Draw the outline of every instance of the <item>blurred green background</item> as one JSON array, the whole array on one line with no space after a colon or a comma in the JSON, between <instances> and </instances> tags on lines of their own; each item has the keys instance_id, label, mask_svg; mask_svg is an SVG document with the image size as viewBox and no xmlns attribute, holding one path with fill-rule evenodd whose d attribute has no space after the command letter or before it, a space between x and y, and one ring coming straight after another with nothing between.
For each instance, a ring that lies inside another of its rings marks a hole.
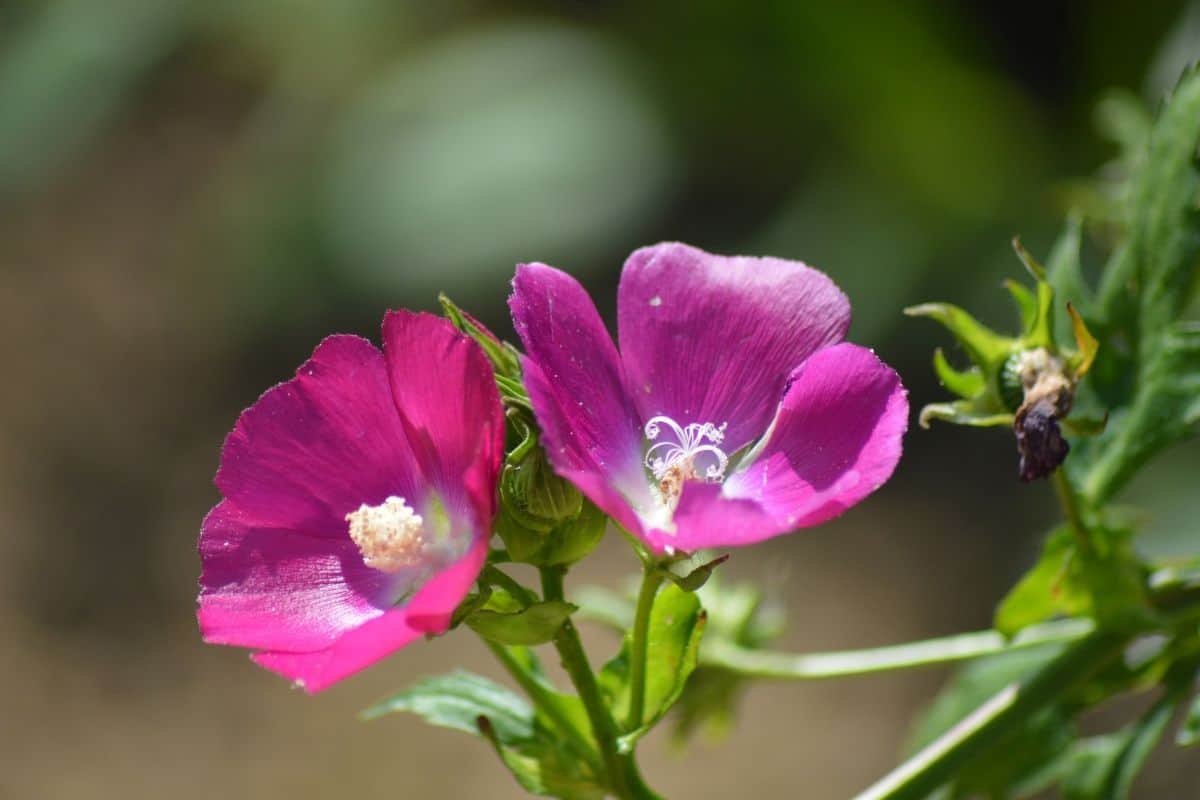
<instances>
[{"instance_id":1,"label":"blurred green background","mask_svg":"<svg viewBox=\"0 0 1200 800\"><path fill-rule=\"evenodd\" d=\"M1094 172L1113 152L1093 128L1093 105L1110 86L1141 94L1152 105L1200 48L1200 10L1180 2L720 2L489 2L481 0L8 0L0 4L0 328L5 378L0 396L0 796L18 798L268 798L519 797L516 785L483 745L405 717L360 724L353 714L389 689L460 663L497 675L467 632L414 648L315 698L303 696L232 649L202 646L194 624L198 522L217 497L211 482L221 441L240 409L293 370L329 331L374 333L386 307L434 308L438 288L508 335L504 301L515 261L543 260L577 274L611 316L620 264L632 248L679 238L711 250L800 258L832 274L855 302L854 340L874 346L903 374L915 407L940 397L927 363L934 345L948 343L935 326L901 317L903 304L949 298L1002 325L1009 319L999 281L1022 273L1007 244L1014 232L1044 255L1071 196L1071 179ZM987 626L994 603L1025 566L1055 512L1048 487L1018 485L1013 441L1003 431L913 430L895 480L838 522L735 554L726 575L766 582L791 617L786 647L808 650L881 644ZM645 746L644 771L669 797L847 797L895 764L910 720L946 675L932 672L753 688L730 740L677 754L660 735ZM1154 466L1127 495L1156 511L1144 547L1162 553L1195 548L1197 448L1188 445ZM1140 798L1197 797L1200 763L1166 747L1138 786ZM619 541L609 541L573 581L617 581L636 564ZM587 632L598 660L616 646L602 631Z\"/></svg>"}]
</instances>

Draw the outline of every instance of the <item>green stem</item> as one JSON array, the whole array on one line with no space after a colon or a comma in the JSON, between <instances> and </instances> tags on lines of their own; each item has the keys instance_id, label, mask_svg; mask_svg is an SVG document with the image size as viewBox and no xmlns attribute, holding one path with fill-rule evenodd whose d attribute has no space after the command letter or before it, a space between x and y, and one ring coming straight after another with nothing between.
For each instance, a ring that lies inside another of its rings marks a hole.
<instances>
[{"instance_id":1,"label":"green stem","mask_svg":"<svg viewBox=\"0 0 1200 800\"><path fill-rule=\"evenodd\" d=\"M1082 519L1079 508L1078 499L1064 469L1060 467L1052 475L1052 481L1065 517L1078 543L1081 553L1086 556L1094 554L1094 549L1089 531Z\"/></svg>"},{"instance_id":2,"label":"green stem","mask_svg":"<svg viewBox=\"0 0 1200 800\"><path fill-rule=\"evenodd\" d=\"M1027 679L1009 685L945 733L871 787L857 796L854 800L922 800L942 786L963 765L1017 727L1031 714L1080 685L1119 654L1129 639L1128 635L1097 632L1079 640Z\"/></svg>"},{"instance_id":3,"label":"green stem","mask_svg":"<svg viewBox=\"0 0 1200 800\"><path fill-rule=\"evenodd\" d=\"M995 743L1033 714L1078 687L1120 654L1128 642L1138 635L1153 629L1193 631L1200 620L1200 575L1179 571L1161 571L1151 575L1148 581L1152 603L1160 610L1159 625L1140 631L1107 632L1096 631L1078 640L1028 678L1008 686L888 775L858 796L854 800L922 800L948 781L961 766Z\"/></svg>"},{"instance_id":4,"label":"green stem","mask_svg":"<svg viewBox=\"0 0 1200 800\"><path fill-rule=\"evenodd\" d=\"M982 631L870 649L808 654L793 654L753 650L715 640L702 646L700 655L701 663L731 669L745 675L769 679L814 680L874 673L960 661L1051 643L1077 640L1093 632L1096 626L1087 619L1070 619L1030 626L1010 639L995 631Z\"/></svg>"},{"instance_id":5,"label":"green stem","mask_svg":"<svg viewBox=\"0 0 1200 800\"><path fill-rule=\"evenodd\" d=\"M514 654L511 648L496 643L481 637L485 644L509 674L528 696L531 700L570 741L579 754L591 764L598 774L602 773L604 768L600 761L599 755L584 731L580 730L563 712L561 704L556 702L553 690L529 672L525 666Z\"/></svg>"},{"instance_id":6,"label":"green stem","mask_svg":"<svg viewBox=\"0 0 1200 800\"><path fill-rule=\"evenodd\" d=\"M663 574L652 561L645 561L644 566L643 579L637 600L631 644L630 685L630 704L624 730L633 731L641 727L643 720L647 663L648 635L650 618L657 592L664 579Z\"/></svg>"},{"instance_id":7,"label":"green stem","mask_svg":"<svg viewBox=\"0 0 1200 800\"><path fill-rule=\"evenodd\" d=\"M620 753L617 743L619 732L609 709L602 696L577 631L568 618L555 636L554 643L562 664L583 703L609 779L609 788L616 796L625 800L651 800L656 796L643 784L632 753ZM541 567L540 572L544 600L564 600L563 581L565 567Z\"/></svg>"}]
</instances>

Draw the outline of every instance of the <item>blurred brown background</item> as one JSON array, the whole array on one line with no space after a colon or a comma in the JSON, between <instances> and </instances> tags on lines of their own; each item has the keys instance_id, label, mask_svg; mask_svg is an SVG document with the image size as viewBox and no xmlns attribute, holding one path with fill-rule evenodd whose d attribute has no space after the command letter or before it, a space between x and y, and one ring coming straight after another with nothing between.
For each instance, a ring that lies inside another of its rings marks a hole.
<instances>
[{"instance_id":1,"label":"blurred brown background","mask_svg":"<svg viewBox=\"0 0 1200 800\"><path fill-rule=\"evenodd\" d=\"M374 333L385 307L432 307L439 287L504 333L506 285L516 260L545 260L579 275L609 313L621 261L636 245L677 238L714 250L796 257L829 271L855 301L854 340L875 346L903 374L916 406L940 396L927 363L939 330L899 315L905 303L949 298L1007 324L1000 279L1022 274L1006 243L1015 232L1044 254L1064 213L1065 180L1092 172L1112 151L1093 131L1092 106L1106 88L1121 87L1154 102L1200 45L1200 11L1179 2L901 2L491 2L476 0L8 0L0 5L0 517L0 796L16 798L270 798L519 797L516 786L484 745L404 716L360 724L354 713L388 690L457 664L498 674L467 632L414 648L313 699L249 664L243 651L201 645L194 622L198 522L217 497L211 483L221 441L240 409L297 366L326 332ZM839 522L734 555L728 574L769 583L791 616L787 647L806 650L875 645L987 626L994 603L1031 558L1038 534L1056 515L1047 486L1018 486L1013 443L1002 431L913 430L896 479ZM679 755L659 736L644 747L644 771L669 797L847 797L895 764L910 720L946 675L936 670L825 683L761 685L751 690L732 738ZM1145 474L1128 498L1156 509L1146 548L1166 553L1194 545L1196 450L1189 446ZM1140 798L1200 797L1197 757L1165 747L1139 785ZM609 541L573 582L614 582L636 565L619 541ZM597 661L615 646L602 630L588 633Z\"/></svg>"}]
</instances>

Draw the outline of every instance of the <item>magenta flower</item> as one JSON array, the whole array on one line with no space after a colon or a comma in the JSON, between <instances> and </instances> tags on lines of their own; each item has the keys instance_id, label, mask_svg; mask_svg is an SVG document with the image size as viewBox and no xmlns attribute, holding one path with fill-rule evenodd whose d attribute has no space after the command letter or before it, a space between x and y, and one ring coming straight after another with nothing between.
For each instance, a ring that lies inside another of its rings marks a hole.
<instances>
[{"instance_id":1,"label":"magenta flower","mask_svg":"<svg viewBox=\"0 0 1200 800\"><path fill-rule=\"evenodd\" d=\"M401 311L388 313L383 322L384 352L360 337L341 335L326 338L292 379L269 390L241 416L224 446L216 483L224 498L204 519L199 545L203 568L198 618L205 641L255 648L254 661L293 680L310 692L317 692L425 635L444 632L486 559L503 446L504 420L491 369L481 349L441 318Z\"/></svg>"},{"instance_id":2,"label":"magenta flower","mask_svg":"<svg viewBox=\"0 0 1200 800\"><path fill-rule=\"evenodd\" d=\"M851 320L848 299L827 276L800 263L770 258L716 256L683 244L665 243L635 251L625 263L618 292L619 353L585 290L569 275L540 263L519 266L510 303L516 328L528 353L522 363L526 383L553 467L624 527L658 553L744 545L833 518L868 495L889 479L899 458L908 415L907 396L896 373L868 350L842 341Z\"/></svg>"}]
</instances>

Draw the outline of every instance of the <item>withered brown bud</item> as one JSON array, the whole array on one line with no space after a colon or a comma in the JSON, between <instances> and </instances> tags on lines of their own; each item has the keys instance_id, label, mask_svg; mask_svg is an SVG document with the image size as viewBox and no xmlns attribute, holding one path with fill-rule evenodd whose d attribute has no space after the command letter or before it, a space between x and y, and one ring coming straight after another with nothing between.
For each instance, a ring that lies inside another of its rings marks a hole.
<instances>
[{"instance_id":1,"label":"withered brown bud","mask_svg":"<svg viewBox=\"0 0 1200 800\"><path fill-rule=\"evenodd\" d=\"M1065 459L1069 451L1069 444L1062 436L1057 416L1052 403L1046 399L1031 406L1025 403L1015 416L1014 425L1018 450L1020 454L1019 476L1023 483L1049 476Z\"/></svg>"},{"instance_id":2,"label":"withered brown bud","mask_svg":"<svg viewBox=\"0 0 1200 800\"><path fill-rule=\"evenodd\" d=\"M1063 463L1070 449L1067 441L1063 438L1059 421L1069 413L1074 400L1075 383L1067 372L1061 359L1042 348L1023 354L1019 373L1025 398L1014 416L1014 430L1020 455L1019 476L1022 481L1027 482L1048 476Z\"/></svg>"}]
</instances>

